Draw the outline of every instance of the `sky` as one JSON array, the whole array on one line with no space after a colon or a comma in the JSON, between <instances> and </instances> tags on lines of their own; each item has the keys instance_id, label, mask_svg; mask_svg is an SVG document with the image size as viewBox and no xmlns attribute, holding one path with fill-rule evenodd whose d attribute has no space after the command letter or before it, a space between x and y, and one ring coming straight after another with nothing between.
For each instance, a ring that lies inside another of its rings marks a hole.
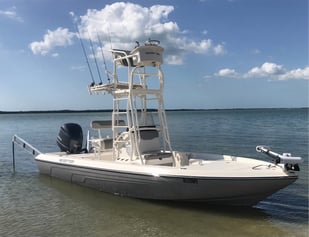
<instances>
[{"instance_id":1,"label":"sky","mask_svg":"<svg viewBox=\"0 0 309 237\"><path fill-rule=\"evenodd\" d=\"M138 0L123 2L100 0L26 0L0 0L0 111L107 109L112 108L112 97L107 95L89 95L87 86L92 82L80 42L82 38L88 57L93 58L89 41L90 36L98 62L101 67L101 75L103 82L107 83L100 47L101 43L105 57L107 69L112 71L110 48L133 49L136 40L142 43L150 38L159 40L164 50L164 62L163 67L165 79L164 99L166 109L220 109L243 108L283 108L308 107L308 84L309 80L308 51L308 0L157 0ZM90 62L96 81L100 81L94 64Z\"/></svg>"}]
</instances>

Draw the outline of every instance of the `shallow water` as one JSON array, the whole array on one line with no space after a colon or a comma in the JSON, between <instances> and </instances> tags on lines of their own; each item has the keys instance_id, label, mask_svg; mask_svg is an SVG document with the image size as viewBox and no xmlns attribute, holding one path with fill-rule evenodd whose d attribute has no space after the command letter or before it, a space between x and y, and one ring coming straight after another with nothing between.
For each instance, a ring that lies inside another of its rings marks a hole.
<instances>
[{"instance_id":1,"label":"shallow water","mask_svg":"<svg viewBox=\"0 0 309 237\"><path fill-rule=\"evenodd\" d=\"M263 155L255 152L255 145L269 145L277 152L291 152L296 156L302 156L305 161L301 166L300 178L292 185L280 191L252 208L236 208L199 204L146 201L114 196L40 175L31 156L18 149L16 151L16 173L12 175L12 157L11 138L16 133L43 152L58 150L55 142L59 127L65 122L76 122L81 124L85 134L92 119L109 119L109 113L49 114L36 114L0 115L0 236L195 236L308 236L308 111L304 109L267 109L265 110L229 110L168 112L167 116L173 148L177 150L228 154L254 157L265 159Z\"/></svg>"}]
</instances>

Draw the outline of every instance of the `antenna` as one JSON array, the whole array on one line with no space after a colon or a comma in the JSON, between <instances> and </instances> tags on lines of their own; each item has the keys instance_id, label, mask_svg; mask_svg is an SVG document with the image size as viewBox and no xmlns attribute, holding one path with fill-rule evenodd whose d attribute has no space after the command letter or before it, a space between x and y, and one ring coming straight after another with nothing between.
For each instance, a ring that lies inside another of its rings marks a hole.
<instances>
[{"instance_id":1,"label":"antenna","mask_svg":"<svg viewBox=\"0 0 309 237\"><path fill-rule=\"evenodd\" d=\"M88 35L91 48L94 59L98 74L100 80L100 84L99 82L100 86L102 84L102 80L101 77L100 72L97 61L94 50L92 41L88 30Z\"/></svg>"},{"instance_id":2,"label":"antenna","mask_svg":"<svg viewBox=\"0 0 309 237\"><path fill-rule=\"evenodd\" d=\"M97 36L99 44L101 51L102 56L104 64L105 74L106 72L107 79L109 82L110 83L109 73L108 72L105 58L103 49L102 44L102 42L98 33L97 31Z\"/></svg>"}]
</instances>

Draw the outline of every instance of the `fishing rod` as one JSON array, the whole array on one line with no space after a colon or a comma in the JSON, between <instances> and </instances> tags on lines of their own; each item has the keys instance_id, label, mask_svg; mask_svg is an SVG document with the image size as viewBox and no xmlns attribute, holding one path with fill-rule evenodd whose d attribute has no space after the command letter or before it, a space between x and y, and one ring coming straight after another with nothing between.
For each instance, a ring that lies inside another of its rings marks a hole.
<instances>
[{"instance_id":1,"label":"fishing rod","mask_svg":"<svg viewBox=\"0 0 309 237\"><path fill-rule=\"evenodd\" d=\"M85 47L81 38L80 32L76 24L74 24L75 27L78 35L79 41L80 39L81 46L83 50L84 55L86 59L87 64L91 77L92 81L91 86L95 85L95 81L94 78L90 65L87 54L85 48Z\"/></svg>"},{"instance_id":2,"label":"fishing rod","mask_svg":"<svg viewBox=\"0 0 309 237\"><path fill-rule=\"evenodd\" d=\"M99 85L100 84L101 85L102 83L103 85L102 80L99 68L95 54L93 44L88 30L88 35L91 48L94 59L98 74L100 81Z\"/></svg>"},{"instance_id":3,"label":"fishing rod","mask_svg":"<svg viewBox=\"0 0 309 237\"><path fill-rule=\"evenodd\" d=\"M110 48L112 51L112 43L111 38L111 34L109 30L109 28L107 28L109 38L110 44Z\"/></svg>"},{"instance_id":4,"label":"fishing rod","mask_svg":"<svg viewBox=\"0 0 309 237\"><path fill-rule=\"evenodd\" d=\"M108 82L110 83L109 73L108 72L105 58L103 49L102 44L101 38L100 37L97 31L97 36L99 44L99 48L100 47L103 60L105 72L107 77Z\"/></svg>"}]
</instances>

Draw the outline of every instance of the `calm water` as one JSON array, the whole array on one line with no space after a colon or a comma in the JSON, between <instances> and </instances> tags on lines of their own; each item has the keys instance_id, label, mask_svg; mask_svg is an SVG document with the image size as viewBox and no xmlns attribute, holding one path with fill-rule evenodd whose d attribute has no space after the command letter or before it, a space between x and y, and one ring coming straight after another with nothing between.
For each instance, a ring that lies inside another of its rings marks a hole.
<instances>
[{"instance_id":1,"label":"calm water","mask_svg":"<svg viewBox=\"0 0 309 237\"><path fill-rule=\"evenodd\" d=\"M39 175L31 156L19 150L16 152L17 162L17 172L12 174L11 138L16 133L43 152L58 150L55 142L59 127L65 122L76 122L81 124L85 134L89 128L89 124L92 119L109 119L108 113L0 115L0 236L132 236L229 236L268 236L273 237L308 236L308 109L286 109L268 110L232 110L177 112L168 112L167 115L172 143L175 150L217 153L256 157L264 159L264 156L255 152L255 145L269 145L277 152L289 152L304 158L299 179L296 183L277 193L252 208L234 208L209 206L202 204L177 204L170 202L154 202L118 197Z\"/></svg>"}]
</instances>

